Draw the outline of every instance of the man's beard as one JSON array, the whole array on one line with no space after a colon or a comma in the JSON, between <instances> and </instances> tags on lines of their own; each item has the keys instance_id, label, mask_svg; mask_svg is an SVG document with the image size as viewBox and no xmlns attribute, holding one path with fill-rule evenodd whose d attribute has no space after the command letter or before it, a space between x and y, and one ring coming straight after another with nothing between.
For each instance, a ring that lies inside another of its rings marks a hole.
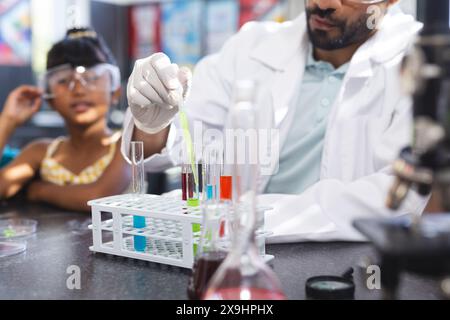
<instances>
[{"instance_id":1,"label":"man's beard","mask_svg":"<svg viewBox=\"0 0 450 320\"><path fill-rule=\"evenodd\" d=\"M314 47L324 50L333 50L345 48L351 45L363 42L369 38L373 30L369 29L367 26L368 14L363 14L354 22L349 25L345 21L334 19L332 16L334 10L322 10L318 7L306 9L307 19L307 25L309 38ZM329 21L340 31L340 36L336 37L330 37L327 31L319 30L312 30L310 23L310 17L314 14Z\"/></svg>"}]
</instances>

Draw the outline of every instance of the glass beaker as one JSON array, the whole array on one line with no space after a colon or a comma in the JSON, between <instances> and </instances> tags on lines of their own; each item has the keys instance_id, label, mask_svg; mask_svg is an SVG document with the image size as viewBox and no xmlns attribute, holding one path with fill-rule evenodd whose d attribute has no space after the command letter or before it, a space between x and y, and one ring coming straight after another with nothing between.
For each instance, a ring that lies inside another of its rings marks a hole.
<instances>
[{"instance_id":1,"label":"glass beaker","mask_svg":"<svg viewBox=\"0 0 450 320\"><path fill-rule=\"evenodd\" d=\"M234 144L233 183L234 194L233 202L234 206L233 215L231 223L233 240L230 252L211 280L204 299L211 300L276 300L285 299L278 279L274 273L265 263L263 259L259 254L256 242L256 232L258 220L258 214L256 208L256 197L259 168L258 161L258 141L251 141L253 136L257 140L258 134L248 134L252 130L257 130L258 126L256 109L253 104L254 90L254 83L245 81L237 84L235 95L235 103L230 112L232 129L236 130L235 134L246 134L246 144Z\"/></svg>"}]
</instances>

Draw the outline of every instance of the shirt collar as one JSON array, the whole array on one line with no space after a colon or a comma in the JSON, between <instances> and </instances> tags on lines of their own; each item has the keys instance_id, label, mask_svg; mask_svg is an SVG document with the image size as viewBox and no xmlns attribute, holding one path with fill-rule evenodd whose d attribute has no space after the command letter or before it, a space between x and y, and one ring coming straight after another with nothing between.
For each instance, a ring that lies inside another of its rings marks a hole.
<instances>
[{"instance_id":1,"label":"shirt collar","mask_svg":"<svg viewBox=\"0 0 450 320\"><path fill-rule=\"evenodd\" d=\"M306 64L306 69L313 71L320 71L339 76L344 76L347 71L349 67L349 62L346 63L342 65L338 68L336 69L331 63L323 61L319 61L314 58L312 45L310 44L309 46Z\"/></svg>"}]
</instances>

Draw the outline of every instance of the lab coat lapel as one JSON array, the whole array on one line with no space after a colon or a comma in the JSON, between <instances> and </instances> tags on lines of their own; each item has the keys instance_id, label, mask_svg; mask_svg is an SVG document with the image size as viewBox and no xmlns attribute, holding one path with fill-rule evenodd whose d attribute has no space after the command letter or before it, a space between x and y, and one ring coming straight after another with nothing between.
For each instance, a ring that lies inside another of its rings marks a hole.
<instances>
[{"instance_id":1,"label":"lab coat lapel","mask_svg":"<svg viewBox=\"0 0 450 320\"><path fill-rule=\"evenodd\" d=\"M324 147L322 162L321 179L338 178L344 180L352 180L356 172L361 171L358 163L354 163L352 155L366 147L367 141L363 140L364 135L352 130L351 124L339 126L340 121L343 125L349 114L365 115L367 121L378 120L372 119L370 115L378 114L382 110L373 110L378 106L372 105L370 109L365 102L369 100L386 85L382 77L377 72L378 68L384 65L397 64L399 59L404 55L414 36L422 26L410 16L404 14L396 8L392 8L389 14L385 17L376 34L359 48L351 60L349 69L344 79L341 91L330 113ZM349 143L344 133L347 129L348 136L356 139L354 144ZM389 114L382 119L392 119ZM377 96L377 99L385 99L385 96Z\"/></svg>"},{"instance_id":2,"label":"lab coat lapel","mask_svg":"<svg viewBox=\"0 0 450 320\"><path fill-rule=\"evenodd\" d=\"M292 100L299 87L299 84L304 72L305 59L302 58L307 55L303 52L299 51L298 56L290 61L287 68L283 72L279 72L275 75L273 84L271 88L271 93L274 115L274 127L279 128L286 118L289 112L289 109L292 104Z\"/></svg>"},{"instance_id":3,"label":"lab coat lapel","mask_svg":"<svg viewBox=\"0 0 450 320\"><path fill-rule=\"evenodd\" d=\"M271 35L255 48L251 53L251 58L259 62L274 72L269 88L273 115L273 127L278 129L285 119L288 113L291 101L294 95L299 82L303 74L308 45L306 29L306 15L303 14L296 19L282 26L284 29Z\"/></svg>"}]
</instances>

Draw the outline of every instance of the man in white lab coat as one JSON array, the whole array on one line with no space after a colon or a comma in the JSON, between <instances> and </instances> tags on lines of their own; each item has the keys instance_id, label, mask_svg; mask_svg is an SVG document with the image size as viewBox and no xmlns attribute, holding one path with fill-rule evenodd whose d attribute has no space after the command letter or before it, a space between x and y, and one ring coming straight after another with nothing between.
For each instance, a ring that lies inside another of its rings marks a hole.
<instances>
[{"instance_id":1,"label":"man in white lab coat","mask_svg":"<svg viewBox=\"0 0 450 320\"><path fill-rule=\"evenodd\" d=\"M191 87L188 72L175 66L164 54L157 54L137 62L128 84L128 97L130 108L125 121L122 151L127 156L130 140L144 140L147 159L145 165L149 172L161 171L175 164L171 150L181 142L176 114L181 103L185 97L185 107L191 121L201 121L204 127L223 130L232 100L233 83L242 78L257 81L260 91L255 103L262 115L262 126L279 130L280 144L280 161L271 168L273 174L262 176L259 182L259 204L270 205L275 209L266 213L266 228L274 233L268 242L363 240L362 236L351 226L355 218L384 217L408 214L421 214L427 202L412 191L400 211L392 212L385 208L386 195L393 181L390 165L400 150L411 142L412 108L410 99L401 93L399 74L401 61L422 26L412 18L402 13L395 0L377 1L353 0L305 0L306 12L293 21L281 24L273 23L250 23L230 39L219 53L205 58L196 67Z\"/></svg>"}]
</instances>

